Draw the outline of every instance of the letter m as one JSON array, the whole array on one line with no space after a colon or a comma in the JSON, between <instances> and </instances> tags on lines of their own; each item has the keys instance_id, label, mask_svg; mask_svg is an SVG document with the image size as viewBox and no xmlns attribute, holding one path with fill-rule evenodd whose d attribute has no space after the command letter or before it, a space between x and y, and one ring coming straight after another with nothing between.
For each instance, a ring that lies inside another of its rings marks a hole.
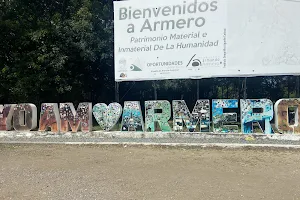
<instances>
[{"instance_id":1,"label":"letter m","mask_svg":"<svg viewBox=\"0 0 300 200\"><path fill-rule=\"evenodd\" d=\"M73 104L74 103L60 103L60 108L59 113L60 111L61 127L61 132L68 132L71 127L72 132L77 132L81 125L81 131L84 132L88 132L92 130L92 103L80 103L77 109L77 111L75 111Z\"/></svg>"},{"instance_id":2,"label":"letter m","mask_svg":"<svg viewBox=\"0 0 300 200\"><path fill-rule=\"evenodd\" d=\"M183 131L184 123L186 126L188 131L191 132L195 132L197 126L199 122L200 124L200 132L209 132L210 128L210 104L209 100L197 100L192 113L190 113L189 109L186 104L184 100L175 100L172 102L173 108L173 127L174 131Z\"/></svg>"}]
</instances>

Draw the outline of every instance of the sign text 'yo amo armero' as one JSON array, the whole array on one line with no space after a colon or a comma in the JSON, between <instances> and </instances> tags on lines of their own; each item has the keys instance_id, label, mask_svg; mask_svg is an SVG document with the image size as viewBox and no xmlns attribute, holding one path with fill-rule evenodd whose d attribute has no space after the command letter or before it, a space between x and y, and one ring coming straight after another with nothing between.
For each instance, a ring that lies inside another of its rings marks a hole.
<instances>
[{"instance_id":1,"label":"sign text 'yo amo armero'","mask_svg":"<svg viewBox=\"0 0 300 200\"><path fill-rule=\"evenodd\" d=\"M108 131L112 130L121 118L121 126L120 131L148 131L152 132L157 131L156 122L163 132L179 131L198 132L233 133L241 132L247 134L254 133L253 124L257 122L262 132L268 134L275 133L271 125L271 121L275 118L275 126L278 132L283 133L300 133L300 99L295 98L293 99L280 99L274 104L270 99L241 99L239 105L239 100L235 99L215 99L211 101L206 99L197 101L192 111L189 110L184 100L173 100L172 104L168 101L164 100L150 101L145 101L145 118L144 118L139 101L125 101L123 107L118 103L112 103L108 105L101 103L93 105L89 102L80 103L75 111L73 103L42 103L39 121L39 131L50 131L55 133L73 131L92 132L92 115L94 116L98 124L102 130ZM17 131L29 131L36 128L38 119L37 108L34 104L26 103L20 104L9 104L1 105L0 111L0 130L8 131L13 129ZM170 126L171 110L173 110L173 127ZM241 131L238 126L238 112L240 117Z\"/></svg>"}]
</instances>

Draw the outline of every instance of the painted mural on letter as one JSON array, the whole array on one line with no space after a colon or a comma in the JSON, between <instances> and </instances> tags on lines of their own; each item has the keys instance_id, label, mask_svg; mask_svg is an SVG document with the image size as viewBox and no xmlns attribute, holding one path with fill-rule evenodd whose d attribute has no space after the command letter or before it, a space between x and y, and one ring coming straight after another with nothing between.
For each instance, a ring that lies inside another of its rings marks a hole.
<instances>
[{"instance_id":1,"label":"painted mural on letter","mask_svg":"<svg viewBox=\"0 0 300 200\"><path fill-rule=\"evenodd\" d=\"M39 125L39 131L47 131L50 127L51 132L55 132L56 133L60 131L60 122L58 104L56 103L43 103L41 106L40 118Z\"/></svg>"},{"instance_id":2,"label":"painted mural on letter","mask_svg":"<svg viewBox=\"0 0 300 200\"><path fill-rule=\"evenodd\" d=\"M13 126L16 131L29 131L36 128L37 126L37 109L35 105L33 104L19 104L13 107Z\"/></svg>"},{"instance_id":3,"label":"painted mural on letter","mask_svg":"<svg viewBox=\"0 0 300 200\"><path fill-rule=\"evenodd\" d=\"M176 131L183 131L184 123L186 126L188 131L191 132L195 132L198 124L200 121L200 131L203 132L208 132L209 130L210 118L210 107L209 100L198 100L195 105L192 113L191 114L184 100L174 100L172 104L173 106L173 130Z\"/></svg>"},{"instance_id":4,"label":"painted mural on letter","mask_svg":"<svg viewBox=\"0 0 300 200\"><path fill-rule=\"evenodd\" d=\"M161 130L162 131L166 132L171 131L171 128L168 122L171 116L171 107L170 102L169 102L165 100L162 100L158 101L146 101L145 104L145 118L146 130L149 131L154 132L156 128L155 127L155 123L157 122Z\"/></svg>"},{"instance_id":5,"label":"painted mural on letter","mask_svg":"<svg viewBox=\"0 0 300 200\"><path fill-rule=\"evenodd\" d=\"M12 128L12 122L11 124L13 113L13 109L16 104L7 104L3 105L0 105L0 130L11 130Z\"/></svg>"},{"instance_id":6,"label":"painted mural on letter","mask_svg":"<svg viewBox=\"0 0 300 200\"><path fill-rule=\"evenodd\" d=\"M77 132L80 127L82 132L88 132L92 130L92 103L79 103L78 107L76 112L75 109L73 105L73 103L61 103L59 113L60 111L61 127L61 132L67 132L70 130L69 127L71 128L72 132Z\"/></svg>"},{"instance_id":7,"label":"painted mural on letter","mask_svg":"<svg viewBox=\"0 0 300 200\"><path fill-rule=\"evenodd\" d=\"M108 131L110 130L117 124L122 113L122 106L118 103L112 103L107 106L107 105L103 103L99 103L93 106L93 114L97 122L102 130Z\"/></svg>"},{"instance_id":8,"label":"painted mural on letter","mask_svg":"<svg viewBox=\"0 0 300 200\"><path fill-rule=\"evenodd\" d=\"M210 101L208 100L197 100L196 105L195 105L192 113L194 113L200 116L200 132L209 132L210 130Z\"/></svg>"},{"instance_id":9,"label":"painted mural on letter","mask_svg":"<svg viewBox=\"0 0 300 200\"><path fill-rule=\"evenodd\" d=\"M237 122L237 113L224 113L224 108L238 108L238 100L234 99L219 99L215 100L212 100L212 114L213 120L214 132L221 133L237 133L239 132L238 125L234 125L232 124Z\"/></svg>"},{"instance_id":10,"label":"painted mural on letter","mask_svg":"<svg viewBox=\"0 0 300 200\"><path fill-rule=\"evenodd\" d=\"M300 133L300 120L299 115L300 117L300 101L299 97L294 99L282 99L278 100L275 104L275 114L276 116L275 121L275 125L277 129L280 133ZM290 113L289 108L292 108Z\"/></svg>"},{"instance_id":11,"label":"painted mural on letter","mask_svg":"<svg viewBox=\"0 0 300 200\"><path fill-rule=\"evenodd\" d=\"M144 131L144 124L143 117L141 109L140 102L138 101L126 101L125 103L124 101L124 106L122 118L121 131Z\"/></svg>"},{"instance_id":12,"label":"painted mural on letter","mask_svg":"<svg viewBox=\"0 0 300 200\"><path fill-rule=\"evenodd\" d=\"M253 133L253 123L256 122L258 123L260 128L262 132L267 134L274 133L273 129L272 131L271 123L270 123L273 118L273 104L271 100L267 99L248 99L244 100L242 99L240 100L241 114L241 128L242 132L247 134L249 133ZM258 109L255 112L254 109Z\"/></svg>"}]
</instances>

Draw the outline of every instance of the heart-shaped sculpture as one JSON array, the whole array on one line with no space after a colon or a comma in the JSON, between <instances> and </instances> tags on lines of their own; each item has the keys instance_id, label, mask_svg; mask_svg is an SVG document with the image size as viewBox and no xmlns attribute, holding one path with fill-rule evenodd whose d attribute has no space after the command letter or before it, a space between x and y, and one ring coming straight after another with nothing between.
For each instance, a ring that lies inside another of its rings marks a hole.
<instances>
[{"instance_id":1,"label":"heart-shaped sculpture","mask_svg":"<svg viewBox=\"0 0 300 200\"><path fill-rule=\"evenodd\" d=\"M103 130L108 131L110 130L116 125L120 118L122 113L122 106L118 103L112 103L107 106L105 103L99 103L93 106L93 114L97 122L101 128Z\"/></svg>"}]
</instances>

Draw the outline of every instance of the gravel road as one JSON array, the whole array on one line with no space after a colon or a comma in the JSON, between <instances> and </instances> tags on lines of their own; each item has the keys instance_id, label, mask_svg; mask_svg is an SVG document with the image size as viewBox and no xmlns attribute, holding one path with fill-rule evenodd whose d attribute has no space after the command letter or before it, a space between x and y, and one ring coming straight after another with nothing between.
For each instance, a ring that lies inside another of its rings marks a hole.
<instances>
[{"instance_id":1,"label":"gravel road","mask_svg":"<svg viewBox=\"0 0 300 200\"><path fill-rule=\"evenodd\" d=\"M261 149L257 150L229 149L202 149L146 147L113 146L93 145L24 145L0 144L0 199L56 199L105 199L109 200L120 199L149 199L154 200L159 199L163 200L174 199L210 199L238 199L256 199L300 199L300 150L267 150Z\"/></svg>"}]
</instances>

